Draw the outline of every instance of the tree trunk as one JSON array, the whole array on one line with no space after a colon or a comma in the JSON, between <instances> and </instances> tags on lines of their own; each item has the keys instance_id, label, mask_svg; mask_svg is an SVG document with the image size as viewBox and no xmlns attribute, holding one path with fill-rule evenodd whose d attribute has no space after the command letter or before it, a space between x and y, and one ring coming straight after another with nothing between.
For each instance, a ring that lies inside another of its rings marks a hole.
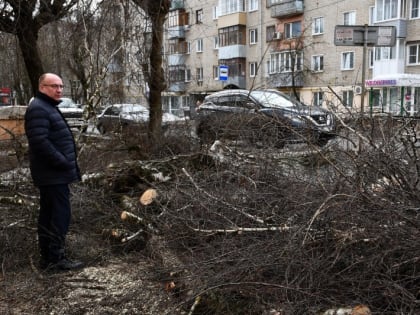
<instances>
[{"instance_id":1,"label":"tree trunk","mask_svg":"<svg viewBox=\"0 0 420 315\"><path fill-rule=\"evenodd\" d=\"M150 71L148 74L149 82L148 82L150 91L149 95L150 115L148 132L151 143L158 145L162 135L162 100L161 93L166 89L165 78L162 63L162 45L165 19L169 11L171 0L165 0L157 1L155 0L133 0L133 2L144 10L150 19L152 26L152 44L149 58L150 64Z\"/></svg>"},{"instance_id":2,"label":"tree trunk","mask_svg":"<svg viewBox=\"0 0 420 315\"><path fill-rule=\"evenodd\" d=\"M31 83L32 89L34 96L38 88L38 79L44 72L37 43L37 30L28 26L28 27L20 31L17 35L19 42L19 46L21 50L27 73Z\"/></svg>"},{"instance_id":3,"label":"tree trunk","mask_svg":"<svg viewBox=\"0 0 420 315\"><path fill-rule=\"evenodd\" d=\"M165 17L162 15L158 15L152 22L153 27L152 34L152 46L150 56L150 61L151 69L149 86L150 88L149 100L150 108L149 137L153 143L158 143L161 137L162 113L162 99L161 94L165 87L165 80L162 65L162 52L161 52L163 33L163 25Z\"/></svg>"}]
</instances>

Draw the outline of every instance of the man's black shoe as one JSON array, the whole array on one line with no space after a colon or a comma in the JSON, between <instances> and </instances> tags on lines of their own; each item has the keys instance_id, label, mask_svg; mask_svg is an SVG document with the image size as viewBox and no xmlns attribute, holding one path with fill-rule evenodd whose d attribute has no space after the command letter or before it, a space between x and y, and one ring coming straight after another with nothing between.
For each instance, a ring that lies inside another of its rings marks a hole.
<instances>
[{"instance_id":1,"label":"man's black shoe","mask_svg":"<svg viewBox=\"0 0 420 315\"><path fill-rule=\"evenodd\" d=\"M72 261L66 258L64 258L55 263L49 262L50 263L44 262L46 261L40 263L41 270L42 269L46 271L67 271L80 269L84 267L84 266L83 262L79 261Z\"/></svg>"}]
</instances>

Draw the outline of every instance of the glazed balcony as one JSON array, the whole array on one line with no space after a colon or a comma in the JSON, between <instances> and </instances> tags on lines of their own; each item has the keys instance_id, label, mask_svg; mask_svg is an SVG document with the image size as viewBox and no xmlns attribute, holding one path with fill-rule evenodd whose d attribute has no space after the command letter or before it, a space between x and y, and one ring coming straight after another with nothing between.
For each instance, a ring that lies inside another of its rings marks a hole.
<instances>
[{"instance_id":1,"label":"glazed balcony","mask_svg":"<svg viewBox=\"0 0 420 315\"><path fill-rule=\"evenodd\" d=\"M177 39L175 38L184 39L185 37L185 26L174 26L168 28L168 39Z\"/></svg>"},{"instance_id":2,"label":"glazed balcony","mask_svg":"<svg viewBox=\"0 0 420 315\"><path fill-rule=\"evenodd\" d=\"M285 18L303 14L304 10L303 5L303 0L267 0L267 5L271 10L271 17L274 18Z\"/></svg>"},{"instance_id":3,"label":"glazed balcony","mask_svg":"<svg viewBox=\"0 0 420 315\"><path fill-rule=\"evenodd\" d=\"M173 10L177 10L184 9L185 7L184 0L172 0L171 3L170 9L171 11Z\"/></svg>"},{"instance_id":4,"label":"glazed balcony","mask_svg":"<svg viewBox=\"0 0 420 315\"><path fill-rule=\"evenodd\" d=\"M270 78L271 86L274 87L278 88L285 87L301 87L304 85L303 76L303 72L301 71L299 72L295 72L294 74L290 72L286 73L282 73L270 74Z\"/></svg>"}]
</instances>

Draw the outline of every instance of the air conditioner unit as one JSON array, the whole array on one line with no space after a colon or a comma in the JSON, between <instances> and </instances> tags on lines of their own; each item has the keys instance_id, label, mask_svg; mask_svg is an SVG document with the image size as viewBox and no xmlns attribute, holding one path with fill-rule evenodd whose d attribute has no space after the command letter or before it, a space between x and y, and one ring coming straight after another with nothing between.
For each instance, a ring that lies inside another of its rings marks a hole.
<instances>
[{"instance_id":1,"label":"air conditioner unit","mask_svg":"<svg viewBox=\"0 0 420 315\"><path fill-rule=\"evenodd\" d=\"M355 86L354 88L354 92L357 96L358 95L362 94L362 86Z\"/></svg>"},{"instance_id":2,"label":"air conditioner unit","mask_svg":"<svg viewBox=\"0 0 420 315\"><path fill-rule=\"evenodd\" d=\"M281 32L275 32L273 38L273 39L280 40L282 39L283 33Z\"/></svg>"}]
</instances>

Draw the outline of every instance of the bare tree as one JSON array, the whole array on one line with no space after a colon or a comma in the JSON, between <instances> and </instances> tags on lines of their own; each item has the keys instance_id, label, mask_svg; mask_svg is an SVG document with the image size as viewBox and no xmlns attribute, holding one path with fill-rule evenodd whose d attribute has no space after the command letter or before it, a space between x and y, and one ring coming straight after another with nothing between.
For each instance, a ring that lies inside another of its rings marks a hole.
<instances>
[{"instance_id":1,"label":"bare tree","mask_svg":"<svg viewBox=\"0 0 420 315\"><path fill-rule=\"evenodd\" d=\"M14 0L6 0L1 2L0 13L0 31L12 34L17 36L25 65L32 86L32 90L35 92L38 84L37 80L44 71L37 42L39 30L45 25L58 20L67 15L77 2L77 0L60 0L48 1L30 0L26 1Z\"/></svg>"},{"instance_id":2,"label":"bare tree","mask_svg":"<svg viewBox=\"0 0 420 315\"><path fill-rule=\"evenodd\" d=\"M166 88L164 72L162 66L163 61L161 52L164 28L164 23L170 7L170 0L162 0L158 1L154 0L133 0L134 3L144 10L150 19L152 31L152 44L149 58L150 62L150 68L149 83L150 92L149 95L150 115L149 124L149 137L153 142L157 142L161 137L162 109L161 100L161 93Z\"/></svg>"}]
</instances>

